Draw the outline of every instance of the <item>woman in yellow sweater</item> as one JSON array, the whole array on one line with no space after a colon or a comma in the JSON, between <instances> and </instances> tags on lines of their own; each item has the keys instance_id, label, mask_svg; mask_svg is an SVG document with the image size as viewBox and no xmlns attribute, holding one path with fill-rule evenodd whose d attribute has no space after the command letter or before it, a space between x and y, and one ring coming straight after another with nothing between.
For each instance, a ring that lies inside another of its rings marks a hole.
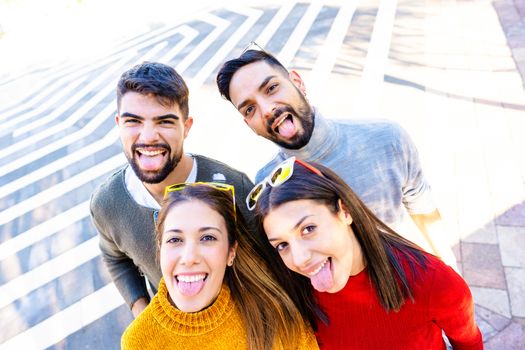
<instances>
[{"instance_id":1,"label":"woman in yellow sweater","mask_svg":"<svg viewBox=\"0 0 525 350\"><path fill-rule=\"evenodd\" d=\"M167 187L163 204L158 216L156 238L162 277L157 293L147 307L129 326L123 334L121 344L123 349L251 349L255 350L274 349L319 349L309 323L305 322L292 300L276 280L283 281L283 276L277 276L255 248L258 244L247 230L244 218L236 208L233 185L214 183L184 183Z\"/></svg>"}]
</instances>

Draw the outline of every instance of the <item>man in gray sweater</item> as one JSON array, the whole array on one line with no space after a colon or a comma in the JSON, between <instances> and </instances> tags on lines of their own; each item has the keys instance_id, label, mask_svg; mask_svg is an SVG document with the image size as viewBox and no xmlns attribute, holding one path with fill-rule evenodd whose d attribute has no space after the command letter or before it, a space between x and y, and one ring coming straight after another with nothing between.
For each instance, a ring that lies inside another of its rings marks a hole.
<instances>
[{"instance_id":1,"label":"man in gray sweater","mask_svg":"<svg viewBox=\"0 0 525 350\"><path fill-rule=\"evenodd\" d=\"M423 174L417 150L407 133L397 124L387 120L369 121L350 120L340 121L326 119L307 101L305 84L297 72L287 70L274 56L262 50L247 50L239 57L225 62L217 74L217 85L222 96L233 104L243 117L246 124L258 135L275 143L279 148L277 155L256 174L256 182L261 181L278 164L287 158L293 156L306 161L317 162L334 170L379 218L402 235L442 258L447 263L457 269L455 257L443 234L440 215L432 199L430 187Z\"/></svg>"},{"instance_id":2,"label":"man in gray sweater","mask_svg":"<svg viewBox=\"0 0 525 350\"><path fill-rule=\"evenodd\" d=\"M116 119L124 152L130 164L118 170L96 189L92 196L90 206L92 220L98 231L102 258L116 286L136 317L149 303L149 296L144 275L154 292L160 282L161 274L159 265L156 261L155 232L155 221L166 186L183 182L222 182L234 185L237 202L242 212L246 212L245 197L254 185L245 174L215 160L203 156L184 153L184 143L194 120L189 116L188 89L182 77L172 68L164 64L145 62L123 73L117 85L117 112Z\"/></svg>"}]
</instances>

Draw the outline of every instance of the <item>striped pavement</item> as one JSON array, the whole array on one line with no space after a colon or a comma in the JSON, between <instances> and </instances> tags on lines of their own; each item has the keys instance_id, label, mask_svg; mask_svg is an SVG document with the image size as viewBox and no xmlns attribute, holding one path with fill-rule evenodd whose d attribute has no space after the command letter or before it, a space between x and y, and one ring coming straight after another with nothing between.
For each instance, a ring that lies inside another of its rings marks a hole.
<instances>
[{"instance_id":1,"label":"striped pavement","mask_svg":"<svg viewBox=\"0 0 525 350\"><path fill-rule=\"evenodd\" d=\"M131 315L105 270L98 251L96 232L90 221L88 205L91 192L110 174L125 163L115 124L115 85L121 73L136 63L148 60L171 64L186 79L190 87L190 111L196 120L186 142L185 151L204 154L224 161L248 173L252 178L256 170L274 151L273 145L255 137L228 103L219 97L213 80L222 62L237 55L253 40L277 56L285 65L299 70L307 82L308 98L340 116L385 114L379 99L386 91L385 78L394 50L406 49L392 33L412 29L407 25L419 17L402 17L411 11L423 13L427 10L420 1L400 0L352 0L330 1L313 0L276 2L266 1L246 2L209 7L175 23L163 23L121 42L103 55L88 61L68 61L28 71L22 76L32 84L22 90L15 88L22 75L0 75L0 95L9 94L10 98L0 106L0 272L0 349L119 349L120 334L131 320ZM422 158L434 153L417 132L427 130L416 121L402 115L398 120L415 134L415 142L422 147ZM445 187L438 178L437 191ZM409 108L401 105L396 112Z\"/></svg>"}]
</instances>

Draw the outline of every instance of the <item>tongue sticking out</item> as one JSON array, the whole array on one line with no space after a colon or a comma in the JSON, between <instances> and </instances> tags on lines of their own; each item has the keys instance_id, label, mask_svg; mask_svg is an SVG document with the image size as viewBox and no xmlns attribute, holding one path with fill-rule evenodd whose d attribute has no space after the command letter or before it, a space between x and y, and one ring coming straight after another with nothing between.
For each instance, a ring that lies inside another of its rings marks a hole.
<instances>
[{"instance_id":1,"label":"tongue sticking out","mask_svg":"<svg viewBox=\"0 0 525 350\"><path fill-rule=\"evenodd\" d=\"M291 137L295 134L296 130L296 129L291 117L286 117L286 118L278 128L278 131L280 135L286 138L290 138Z\"/></svg>"},{"instance_id":2,"label":"tongue sticking out","mask_svg":"<svg viewBox=\"0 0 525 350\"><path fill-rule=\"evenodd\" d=\"M204 285L204 280L198 280L200 281L192 282L186 282L178 281L178 287L182 295L190 297L193 296L200 292Z\"/></svg>"},{"instance_id":3,"label":"tongue sticking out","mask_svg":"<svg viewBox=\"0 0 525 350\"><path fill-rule=\"evenodd\" d=\"M320 271L314 276L310 277L312 286L319 292L324 292L330 289L333 285L333 280L331 270L331 261L329 258L328 260Z\"/></svg>"},{"instance_id":4,"label":"tongue sticking out","mask_svg":"<svg viewBox=\"0 0 525 350\"><path fill-rule=\"evenodd\" d=\"M163 154L153 155L155 156L149 156L141 154L140 153L138 158L142 169L148 171L152 171L157 170L161 168L163 164L164 158Z\"/></svg>"}]
</instances>

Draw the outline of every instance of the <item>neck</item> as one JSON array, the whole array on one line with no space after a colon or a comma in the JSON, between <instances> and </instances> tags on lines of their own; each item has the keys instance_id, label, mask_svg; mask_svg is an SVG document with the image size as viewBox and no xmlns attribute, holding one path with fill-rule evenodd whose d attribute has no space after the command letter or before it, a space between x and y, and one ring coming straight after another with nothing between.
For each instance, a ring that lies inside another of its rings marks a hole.
<instances>
[{"instance_id":1,"label":"neck","mask_svg":"<svg viewBox=\"0 0 525 350\"><path fill-rule=\"evenodd\" d=\"M165 187L174 184L178 183L185 182L189 175L191 171L193 164L193 159L190 155L183 154L179 162L176 167L162 182L154 184L144 183L143 184L145 187L159 204L161 203L164 196Z\"/></svg>"}]
</instances>

